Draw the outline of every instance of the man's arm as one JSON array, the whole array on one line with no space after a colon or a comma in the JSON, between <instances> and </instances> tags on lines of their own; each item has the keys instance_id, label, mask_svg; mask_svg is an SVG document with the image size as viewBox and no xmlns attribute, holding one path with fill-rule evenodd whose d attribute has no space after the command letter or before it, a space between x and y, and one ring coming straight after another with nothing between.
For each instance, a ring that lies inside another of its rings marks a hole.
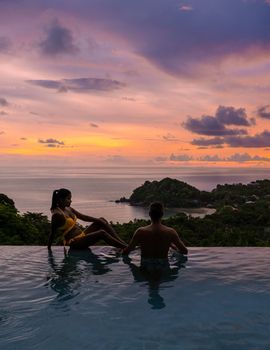
<instances>
[{"instance_id":1,"label":"man's arm","mask_svg":"<svg viewBox=\"0 0 270 350\"><path fill-rule=\"evenodd\" d=\"M123 255L128 255L131 251L135 249L138 244L139 239L138 241L139 230L141 229L137 229L132 238L127 247L123 249Z\"/></svg>"},{"instance_id":2,"label":"man's arm","mask_svg":"<svg viewBox=\"0 0 270 350\"><path fill-rule=\"evenodd\" d=\"M172 240L171 242L178 250L179 251L183 254L188 254L188 250L184 244L180 239L176 231L174 229L172 232Z\"/></svg>"}]
</instances>

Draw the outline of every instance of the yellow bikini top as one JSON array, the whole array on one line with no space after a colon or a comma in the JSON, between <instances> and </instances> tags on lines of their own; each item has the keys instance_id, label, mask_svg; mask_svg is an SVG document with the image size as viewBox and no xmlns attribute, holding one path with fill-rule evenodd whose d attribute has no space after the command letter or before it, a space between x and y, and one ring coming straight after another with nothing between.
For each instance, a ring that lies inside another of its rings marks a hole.
<instances>
[{"instance_id":1,"label":"yellow bikini top","mask_svg":"<svg viewBox=\"0 0 270 350\"><path fill-rule=\"evenodd\" d=\"M65 236L66 236L68 232L70 232L72 228L76 225L76 222L77 218L75 214L74 217L70 217L65 214L64 211L59 208L58 208L61 212L65 218L65 222L64 225L58 228L60 232L61 232L63 236L63 240L65 240Z\"/></svg>"}]
</instances>

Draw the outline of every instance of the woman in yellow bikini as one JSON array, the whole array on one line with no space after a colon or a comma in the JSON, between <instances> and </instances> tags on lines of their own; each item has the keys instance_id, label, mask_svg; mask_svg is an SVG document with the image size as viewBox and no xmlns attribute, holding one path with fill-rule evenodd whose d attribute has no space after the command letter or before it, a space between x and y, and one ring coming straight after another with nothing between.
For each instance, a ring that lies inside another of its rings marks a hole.
<instances>
[{"instance_id":1,"label":"woman in yellow bikini","mask_svg":"<svg viewBox=\"0 0 270 350\"><path fill-rule=\"evenodd\" d=\"M51 233L48 242L48 248L50 251L55 234L62 235L64 245L74 249L84 249L92 245L101 240L105 241L108 244L118 248L125 248L126 244L116 233L106 220L102 218L96 218L82 214L71 207L71 192L67 189L62 188L53 192L51 210L52 214L51 227ZM83 221L94 223L89 226L83 231L76 222L77 218Z\"/></svg>"}]
</instances>

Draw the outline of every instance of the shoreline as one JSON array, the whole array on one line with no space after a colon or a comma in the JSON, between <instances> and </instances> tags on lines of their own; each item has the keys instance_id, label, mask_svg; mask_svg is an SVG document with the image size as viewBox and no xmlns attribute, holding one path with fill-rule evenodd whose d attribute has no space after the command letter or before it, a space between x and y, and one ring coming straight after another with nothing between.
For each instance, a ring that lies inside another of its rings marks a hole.
<instances>
[{"instance_id":1,"label":"shoreline","mask_svg":"<svg viewBox=\"0 0 270 350\"><path fill-rule=\"evenodd\" d=\"M189 215L195 218L196 217L204 218L207 215L211 215L215 213L217 209L213 208L200 207L198 208L165 208L165 212L166 214L166 210L172 211L175 215L179 213L183 213L189 216ZM171 216L173 216L172 214Z\"/></svg>"}]
</instances>

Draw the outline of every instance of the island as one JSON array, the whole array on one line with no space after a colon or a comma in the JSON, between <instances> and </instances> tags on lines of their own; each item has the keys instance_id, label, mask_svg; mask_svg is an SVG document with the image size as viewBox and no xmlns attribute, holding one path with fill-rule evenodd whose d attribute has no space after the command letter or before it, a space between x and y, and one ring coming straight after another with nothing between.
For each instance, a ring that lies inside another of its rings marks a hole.
<instances>
[{"instance_id":1,"label":"island","mask_svg":"<svg viewBox=\"0 0 270 350\"><path fill-rule=\"evenodd\" d=\"M219 208L225 205L235 206L254 203L259 200L266 200L270 199L270 180L257 180L246 185L241 183L235 184L216 185L218 186L210 192L206 191L201 191L195 187L176 179L172 179L167 177L159 181L145 181L144 184L133 190L133 192L129 198L122 197L114 202L119 203L127 203L134 206L148 206L155 201L160 201L168 208L193 208L204 207Z\"/></svg>"}]
</instances>

